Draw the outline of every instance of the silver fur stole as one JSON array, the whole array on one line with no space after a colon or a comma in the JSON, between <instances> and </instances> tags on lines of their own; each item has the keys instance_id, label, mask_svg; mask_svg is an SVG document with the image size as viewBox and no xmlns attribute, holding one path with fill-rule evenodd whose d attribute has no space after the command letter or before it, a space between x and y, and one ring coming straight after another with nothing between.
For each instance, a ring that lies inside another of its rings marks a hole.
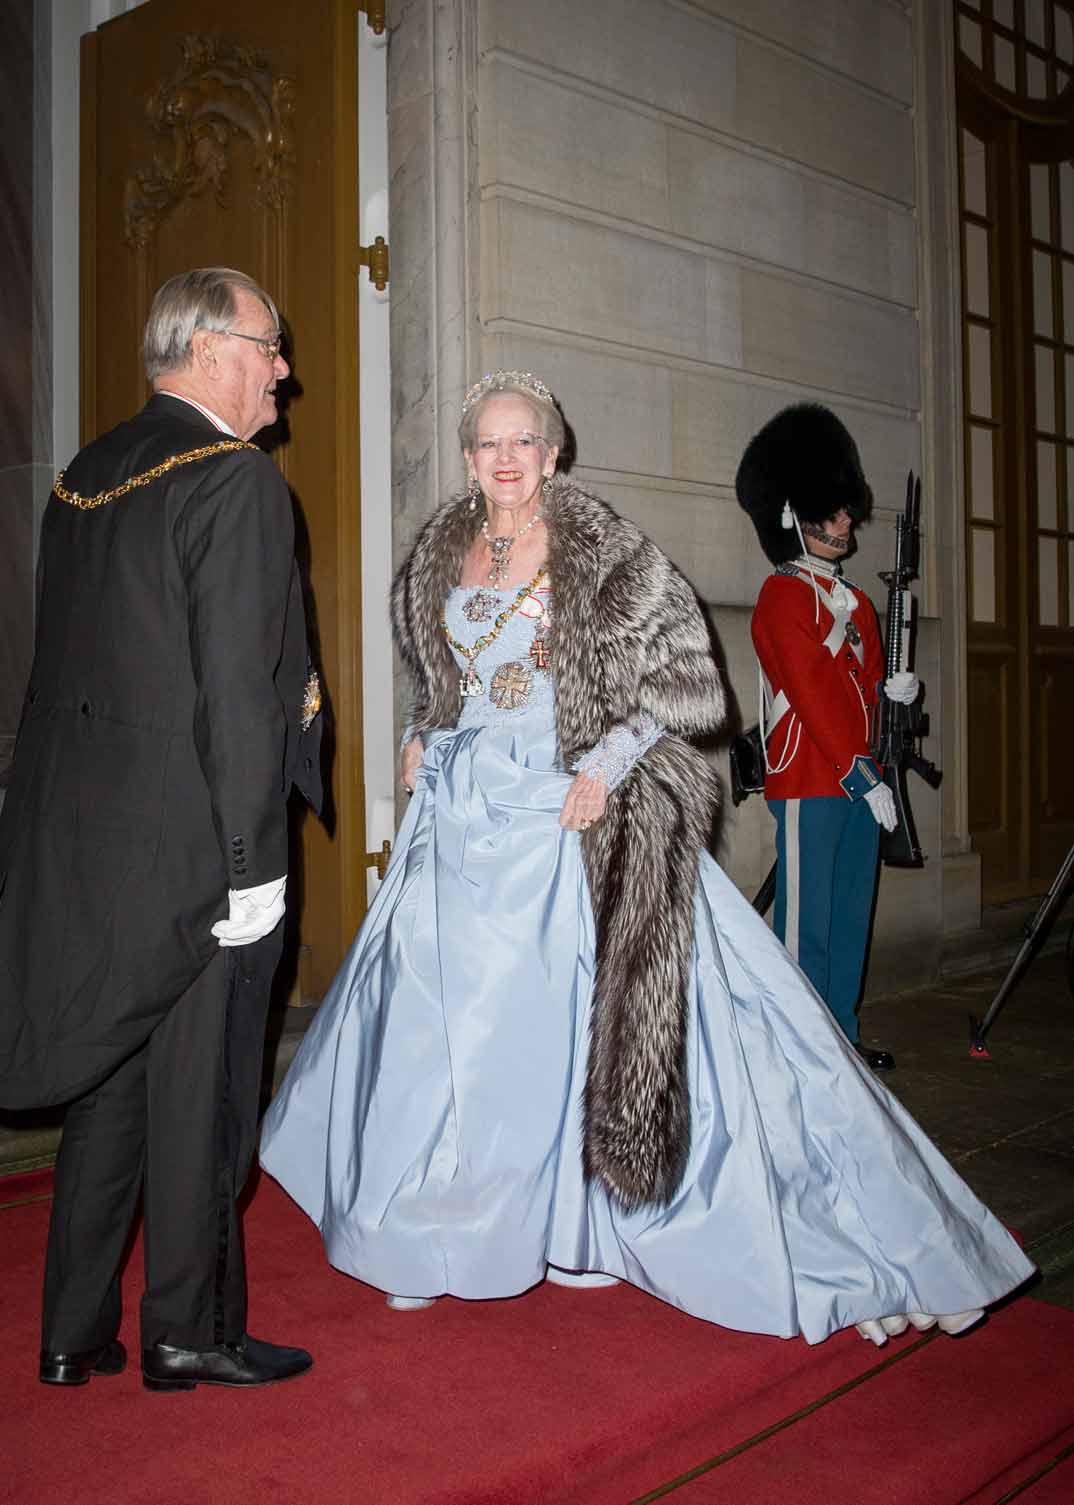
<instances>
[{"instance_id":1,"label":"silver fur stole","mask_svg":"<svg viewBox=\"0 0 1074 1505\"><path fill-rule=\"evenodd\" d=\"M669 1201L681 1178L689 1150L689 1110L685 1071L686 993L693 943L693 908L699 853L709 839L718 793L717 779L700 753L680 739L721 725L726 702L702 614L690 586L649 539L600 500L558 477L544 506L555 607L552 644L557 733L563 766L568 768L613 726L646 711L669 729L609 798L606 815L581 838L597 930L597 961L585 1103L585 1174L598 1177L624 1207ZM466 550L479 529L483 511L470 512L465 497L446 503L427 523L393 584L392 615L398 645L415 681L414 730L453 726L460 715L459 672L439 625L446 593L457 583Z\"/></svg>"}]
</instances>

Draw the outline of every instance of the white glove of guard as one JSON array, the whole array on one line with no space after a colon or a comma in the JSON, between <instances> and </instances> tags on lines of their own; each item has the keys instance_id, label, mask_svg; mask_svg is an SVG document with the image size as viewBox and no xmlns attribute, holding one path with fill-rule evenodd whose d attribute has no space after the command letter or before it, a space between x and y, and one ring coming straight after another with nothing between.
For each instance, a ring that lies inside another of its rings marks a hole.
<instances>
[{"instance_id":1,"label":"white glove of guard","mask_svg":"<svg viewBox=\"0 0 1074 1505\"><path fill-rule=\"evenodd\" d=\"M889 832L895 829L897 822L897 813L894 797L890 788L883 782L868 790L864 797L877 823Z\"/></svg>"},{"instance_id":2,"label":"white glove of guard","mask_svg":"<svg viewBox=\"0 0 1074 1505\"><path fill-rule=\"evenodd\" d=\"M920 681L913 671L905 670L898 672L887 679L883 685L884 693L888 699L903 704L912 704L917 698L920 688Z\"/></svg>"},{"instance_id":3,"label":"white glove of guard","mask_svg":"<svg viewBox=\"0 0 1074 1505\"><path fill-rule=\"evenodd\" d=\"M246 890L228 890L229 917L214 924L210 929L222 948L248 945L268 935L280 921L285 911L285 895L286 875L280 878Z\"/></svg>"}]
</instances>

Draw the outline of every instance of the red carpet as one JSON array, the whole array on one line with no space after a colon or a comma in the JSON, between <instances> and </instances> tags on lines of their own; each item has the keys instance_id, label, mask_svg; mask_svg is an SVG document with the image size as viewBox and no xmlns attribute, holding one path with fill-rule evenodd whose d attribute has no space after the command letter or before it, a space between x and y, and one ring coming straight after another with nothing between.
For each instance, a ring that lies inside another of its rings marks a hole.
<instances>
[{"instance_id":1,"label":"red carpet","mask_svg":"<svg viewBox=\"0 0 1074 1505\"><path fill-rule=\"evenodd\" d=\"M47 1389L36 1382L38 1300L48 1208L41 1181L10 1177L0 1183L6 1367L0 1380L0 1498L12 1505L52 1505L63 1498L98 1505L213 1505L266 1499L281 1505L613 1505L668 1498L681 1505L981 1505L1070 1505L1074 1498L1074 1401L1070 1383L1074 1314L1023 1299L963 1341L905 1336L876 1351L851 1332L815 1348L711 1328L627 1287L580 1293L545 1285L511 1302L444 1301L424 1313L392 1314L378 1293L327 1268L316 1232L273 1184L263 1179L247 1216L253 1333L311 1347L317 1360L312 1375L252 1393L213 1389L159 1397L143 1391L137 1370L72 1391ZM134 1353L140 1250L125 1280L130 1311L122 1336Z\"/></svg>"}]
</instances>

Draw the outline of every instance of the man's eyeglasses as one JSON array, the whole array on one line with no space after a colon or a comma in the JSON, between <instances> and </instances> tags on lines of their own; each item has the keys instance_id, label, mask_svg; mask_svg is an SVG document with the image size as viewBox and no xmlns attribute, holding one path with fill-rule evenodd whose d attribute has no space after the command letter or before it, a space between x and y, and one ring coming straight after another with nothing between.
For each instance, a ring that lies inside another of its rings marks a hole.
<instances>
[{"instance_id":1,"label":"man's eyeglasses","mask_svg":"<svg viewBox=\"0 0 1074 1505\"><path fill-rule=\"evenodd\" d=\"M222 332L226 335L246 340L255 343L268 361L274 362L280 354L282 340L282 336L278 335L272 340L228 329Z\"/></svg>"}]
</instances>

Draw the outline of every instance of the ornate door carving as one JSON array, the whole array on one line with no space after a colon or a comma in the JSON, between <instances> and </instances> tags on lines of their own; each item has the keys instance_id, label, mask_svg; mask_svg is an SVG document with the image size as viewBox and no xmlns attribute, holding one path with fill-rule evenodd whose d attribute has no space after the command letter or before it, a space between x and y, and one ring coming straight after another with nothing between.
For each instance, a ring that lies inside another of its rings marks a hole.
<instances>
[{"instance_id":1,"label":"ornate door carving","mask_svg":"<svg viewBox=\"0 0 1074 1505\"><path fill-rule=\"evenodd\" d=\"M304 821L292 860L292 882L301 889L299 982L306 996L320 997L361 919L365 901L361 696L357 348L357 11L353 0L229 0L152 0L84 37L82 64L82 424L84 440L140 408L147 394L140 358L140 338L152 293L168 276L196 265L232 265L250 273L272 293L285 322L293 378L282 418L266 442L295 495L300 553L312 590L319 655L330 703L333 757L331 837L313 819Z\"/></svg>"}]
</instances>

